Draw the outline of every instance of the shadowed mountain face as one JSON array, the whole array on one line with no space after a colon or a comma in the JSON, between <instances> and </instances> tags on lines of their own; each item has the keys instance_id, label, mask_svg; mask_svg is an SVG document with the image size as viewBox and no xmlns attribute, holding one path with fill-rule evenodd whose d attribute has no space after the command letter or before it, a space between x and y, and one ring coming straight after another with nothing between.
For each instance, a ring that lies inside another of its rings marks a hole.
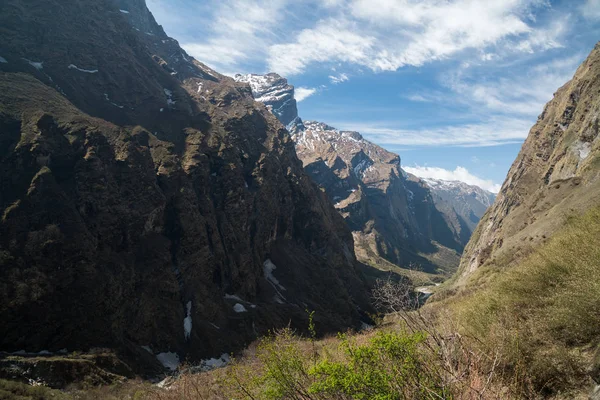
<instances>
[{"instance_id":1,"label":"shadowed mountain face","mask_svg":"<svg viewBox=\"0 0 600 400\"><path fill-rule=\"evenodd\" d=\"M479 188L457 183L426 181L404 172L401 167L400 157L364 139L358 132L338 130L324 123L309 121L298 124L299 118L295 101L290 101L294 88L277 74L272 73L265 75L238 75L235 79L249 84L256 99L266 104L282 122L297 121L288 126L296 146L296 151L306 170L316 183L323 188L353 232L356 254L362 262L385 268L389 262L402 267L422 266L427 272L452 273L458 265L460 255L479 219L490 204L489 193Z\"/></svg>"},{"instance_id":2,"label":"shadowed mountain face","mask_svg":"<svg viewBox=\"0 0 600 400\"><path fill-rule=\"evenodd\" d=\"M67 5L57 0L39 1L5 0L0 7L0 180L0 351L83 350L93 347L113 347L136 365L155 363L158 352L192 360L238 349L272 327L287 325L306 328L306 309L314 310L319 333L360 325L359 309L368 310L366 288L357 268L351 233L343 220L303 170L288 132L264 106L254 101L249 87L219 74L187 55L157 24L142 0L84 0Z\"/></svg>"},{"instance_id":3,"label":"shadowed mountain face","mask_svg":"<svg viewBox=\"0 0 600 400\"><path fill-rule=\"evenodd\" d=\"M432 196L438 210L442 211L448 224L456 234L460 237L461 243L466 244L479 221L487 210L493 203L496 195L477 186L471 185L458 181L449 181L437 179L423 179L431 189Z\"/></svg>"},{"instance_id":4,"label":"shadowed mountain face","mask_svg":"<svg viewBox=\"0 0 600 400\"><path fill-rule=\"evenodd\" d=\"M578 69L573 78L556 92L553 99L546 105L536 124L532 128L517 158L511 168L494 204L483 217L466 249L462 259L458 277L460 282L464 282L473 272L483 265L500 260L502 265L529 252L531 248L546 241L549 236L564 224L566 218L573 213L580 213L600 203L600 148L599 129L600 107L600 44L597 44L587 59Z\"/></svg>"}]
</instances>

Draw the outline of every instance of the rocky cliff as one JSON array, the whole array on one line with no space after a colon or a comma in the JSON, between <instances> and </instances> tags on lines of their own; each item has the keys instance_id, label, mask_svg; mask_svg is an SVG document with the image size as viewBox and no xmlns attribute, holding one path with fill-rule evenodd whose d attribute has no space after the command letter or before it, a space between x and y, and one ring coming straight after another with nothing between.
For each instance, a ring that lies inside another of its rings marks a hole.
<instances>
[{"instance_id":1,"label":"rocky cliff","mask_svg":"<svg viewBox=\"0 0 600 400\"><path fill-rule=\"evenodd\" d=\"M298 130L304 129L303 123L298 114L296 101L294 97L294 87L288 84L287 80L275 73L270 73L265 75L249 74L242 75L238 73L235 77L235 81L248 83L256 100L266 105L267 109L273 113L281 123L285 125L287 130L292 133Z\"/></svg>"},{"instance_id":2,"label":"rocky cliff","mask_svg":"<svg viewBox=\"0 0 600 400\"><path fill-rule=\"evenodd\" d=\"M343 220L303 170L288 132L264 106L254 101L249 87L214 71L189 56L156 23L143 0L83 0L68 4L58 0L7 0L0 3L0 216L0 351L84 351L95 346L115 349L133 365L158 363L171 366L186 358L192 361L238 349L270 328L289 324L305 329L306 309L314 310L319 333L360 325L360 310L369 308L365 287L357 268L351 233Z\"/></svg>"},{"instance_id":3,"label":"rocky cliff","mask_svg":"<svg viewBox=\"0 0 600 400\"><path fill-rule=\"evenodd\" d=\"M556 92L553 99L545 106L536 123L532 128L518 156L512 166L494 204L481 220L462 257L458 278L459 282L463 282L481 266L499 262L503 265L527 253L538 244L543 242L562 225L569 215L582 212L600 202L600 142L599 138L600 102L600 44L597 44L589 56L577 70L573 78Z\"/></svg>"}]
</instances>

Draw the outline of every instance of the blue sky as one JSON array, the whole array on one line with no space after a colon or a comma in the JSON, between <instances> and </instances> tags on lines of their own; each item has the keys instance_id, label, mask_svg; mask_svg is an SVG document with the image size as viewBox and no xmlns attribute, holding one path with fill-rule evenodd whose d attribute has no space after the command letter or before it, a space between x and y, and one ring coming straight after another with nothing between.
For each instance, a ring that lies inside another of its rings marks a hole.
<instances>
[{"instance_id":1,"label":"blue sky","mask_svg":"<svg viewBox=\"0 0 600 400\"><path fill-rule=\"evenodd\" d=\"M461 180L497 191L529 130L556 89L567 81L600 38L600 0L557 1L537 0L147 0L148 6L168 34L176 39L192 56L225 74L278 72L295 86L300 116L306 120L318 120L339 128L359 131L368 139L401 155L403 166L422 176Z\"/></svg>"}]
</instances>

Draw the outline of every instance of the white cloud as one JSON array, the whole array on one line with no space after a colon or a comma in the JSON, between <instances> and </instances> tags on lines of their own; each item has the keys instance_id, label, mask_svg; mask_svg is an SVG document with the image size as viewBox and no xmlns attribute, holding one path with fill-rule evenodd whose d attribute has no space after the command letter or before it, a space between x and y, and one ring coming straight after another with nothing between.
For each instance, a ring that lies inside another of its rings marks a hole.
<instances>
[{"instance_id":1,"label":"white cloud","mask_svg":"<svg viewBox=\"0 0 600 400\"><path fill-rule=\"evenodd\" d=\"M560 42L559 39L567 30L569 23L569 16L567 15L560 19L554 20L548 27L535 30L525 39L518 43L515 48L520 51L529 53L533 53L537 50L548 50L550 49L564 47Z\"/></svg>"},{"instance_id":2,"label":"white cloud","mask_svg":"<svg viewBox=\"0 0 600 400\"><path fill-rule=\"evenodd\" d=\"M330 81L334 84L338 84L349 80L349 78L347 74L345 73L341 73L337 75L330 75L329 77Z\"/></svg>"},{"instance_id":3,"label":"white cloud","mask_svg":"<svg viewBox=\"0 0 600 400\"><path fill-rule=\"evenodd\" d=\"M294 42L274 45L269 48L269 56L268 61L269 69L285 76L295 75L304 71L313 62L344 62L362 64L367 63L369 50L374 44L375 38L364 35L358 30L349 29L346 22L332 19L318 22L315 28L301 30Z\"/></svg>"},{"instance_id":4,"label":"white cloud","mask_svg":"<svg viewBox=\"0 0 600 400\"><path fill-rule=\"evenodd\" d=\"M402 167L405 171L421 178L428 179L426 178L454 181L460 181L470 185L474 185L494 193L498 193L501 189L501 185L493 182L492 180L486 180L478 177L472 174L465 168L461 166L457 166L454 170L449 170L437 167L426 167L417 166L413 167Z\"/></svg>"},{"instance_id":5,"label":"white cloud","mask_svg":"<svg viewBox=\"0 0 600 400\"><path fill-rule=\"evenodd\" d=\"M295 88L294 93L294 97L298 103L299 102L300 102L311 96L317 92L317 89L315 88L297 87L299 88Z\"/></svg>"},{"instance_id":6,"label":"white cloud","mask_svg":"<svg viewBox=\"0 0 600 400\"><path fill-rule=\"evenodd\" d=\"M584 17L591 20L600 19L600 0L586 0L584 4L580 8L579 10Z\"/></svg>"},{"instance_id":7,"label":"white cloud","mask_svg":"<svg viewBox=\"0 0 600 400\"><path fill-rule=\"evenodd\" d=\"M532 10L546 6L546 0L458 0L454 1L426 0L352 0L344 7L338 7L338 12L333 14L327 19L318 21L314 27L304 29L289 43L272 45L269 51L269 68L285 75L301 74L311 63L337 62L341 61L368 67L375 71L393 71L406 65L419 66L432 61L446 58L467 49L475 49L482 52L482 59L489 60L493 56L486 49L495 46L509 47L524 52L543 50L560 46L558 39L563 31L554 26L544 31L536 30L529 25Z\"/></svg>"},{"instance_id":8,"label":"white cloud","mask_svg":"<svg viewBox=\"0 0 600 400\"><path fill-rule=\"evenodd\" d=\"M460 102L474 109L485 108L487 113L508 114L515 116L537 116L542 112L544 104L551 100L555 91L566 82L571 79L577 67L584 58L584 54L577 54L570 57L564 57L530 67L525 67L518 65L509 70L501 66L498 68L508 71L514 71L514 73L502 74L492 74L484 80L474 71L472 72L464 68L445 75L441 81L454 92L451 99L448 95L440 100Z\"/></svg>"},{"instance_id":9,"label":"white cloud","mask_svg":"<svg viewBox=\"0 0 600 400\"><path fill-rule=\"evenodd\" d=\"M212 15L202 22L210 24L210 33L207 37L203 37L201 42L195 41L186 41L180 45L194 57L210 66L219 70L232 70L242 63L255 58L264 59L268 47L275 39L274 30L281 19L281 15L287 0L224 0L218 3L212 4Z\"/></svg>"},{"instance_id":10,"label":"white cloud","mask_svg":"<svg viewBox=\"0 0 600 400\"><path fill-rule=\"evenodd\" d=\"M417 129L402 129L384 125L375 125L359 123L334 123L333 125L345 130L357 130L370 140L381 145L422 146L445 146L478 147L492 146L515 143L520 143L525 139L532 124L531 120L526 118L521 119L509 117L494 117L485 121L469 124Z\"/></svg>"}]
</instances>

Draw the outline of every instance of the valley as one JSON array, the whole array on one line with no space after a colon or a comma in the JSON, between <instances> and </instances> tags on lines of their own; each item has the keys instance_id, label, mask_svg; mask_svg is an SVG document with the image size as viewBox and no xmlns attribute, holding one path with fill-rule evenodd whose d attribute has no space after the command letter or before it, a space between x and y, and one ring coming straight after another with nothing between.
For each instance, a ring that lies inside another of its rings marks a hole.
<instances>
[{"instance_id":1,"label":"valley","mask_svg":"<svg viewBox=\"0 0 600 400\"><path fill-rule=\"evenodd\" d=\"M329 86L295 87L291 83L308 64L278 73L219 73L211 57L197 60L192 52L205 44L180 43L168 35L148 7L163 8L144 0L83 0L67 5L59 0L5 0L0 11L0 399L273 399L322 400L337 399L600 399L600 43L596 44L569 81L556 90L531 128L502 185L465 174L448 179L420 174L426 167L404 164L405 155L423 151L417 146L396 150L383 128L302 118L306 97L332 91L350 79L338 63L328 69ZM224 27L253 31L248 25L218 22ZM394 131L399 142L410 136L408 129ZM493 162L471 158L483 170ZM298 51L283 58L288 63L305 53ZM415 103L429 103L428 98L412 96ZM348 16L363 10L355 4ZM466 112L449 120L472 117ZM353 74L358 82L368 72Z\"/></svg>"}]
</instances>

